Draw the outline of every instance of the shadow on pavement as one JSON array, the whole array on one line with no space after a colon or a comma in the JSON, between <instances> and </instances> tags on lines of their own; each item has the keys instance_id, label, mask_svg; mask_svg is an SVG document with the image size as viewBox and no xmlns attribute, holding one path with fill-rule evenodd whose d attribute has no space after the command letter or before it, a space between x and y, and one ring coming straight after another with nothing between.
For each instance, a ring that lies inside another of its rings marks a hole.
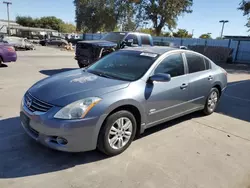
<instances>
[{"instance_id":1,"label":"shadow on pavement","mask_svg":"<svg viewBox=\"0 0 250 188\"><path fill-rule=\"evenodd\" d=\"M250 122L250 80L243 80L245 81L241 81L228 83L228 86L224 92L222 96L219 104L216 111L219 113L221 113L241 120Z\"/></svg>"},{"instance_id":2,"label":"shadow on pavement","mask_svg":"<svg viewBox=\"0 0 250 188\"><path fill-rule=\"evenodd\" d=\"M44 70L38 71L41 73L45 75L52 76L52 75L64 72L72 70L75 70L75 68L64 68L60 69L56 69Z\"/></svg>"},{"instance_id":3,"label":"shadow on pavement","mask_svg":"<svg viewBox=\"0 0 250 188\"><path fill-rule=\"evenodd\" d=\"M28 137L22 128L20 122L19 117L15 117L0 121L0 179L13 178L29 176L59 171L71 168L77 165L81 165L98 161L104 160L108 157L100 152L96 151L85 152L77 153L69 153L57 151L53 150L41 145ZM146 130L146 132L136 139L142 139L146 136L150 135L156 132L175 125L183 121L198 117L200 116L200 113L194 113L158 126L156 126Z\"/></svg>"},{"instance_id":4,"label":"shadow on pavement","mask_svg":"<svg viewBox=\"0 0 250 188\"><path fill-rule=\"evenodd\" d=\"M11 118L0 121L0 179L7 178L12 178L29 176L58 171L66 169L71 168L79 164L84 164L94 162L108 158L103 154L97 151L94 151L82 153L69 153L57 151L52 150L41 145L37 143L26 135L22 129L18 116L14 118Z\"/></svg>"},{"instance_id":5,"label":"shadow on pavement","mask_svg":"<svg viewBox=\"0 0 250 188\"><path fill-rule=\"evenodd\" d=\"M0 68L5 68L9 66L5 64L1 64L0 62Z\"/></svg>"}]
</instances>

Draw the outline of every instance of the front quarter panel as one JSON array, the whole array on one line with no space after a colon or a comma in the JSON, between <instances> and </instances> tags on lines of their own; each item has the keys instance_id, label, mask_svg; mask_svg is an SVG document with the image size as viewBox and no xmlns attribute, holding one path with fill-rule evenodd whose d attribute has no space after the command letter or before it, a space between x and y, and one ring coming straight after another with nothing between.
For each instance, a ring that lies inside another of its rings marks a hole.
<instances>
[{"instance_id":1,"label":"front quarter panel","mask_svg":"<svg viewBox=\"0 0 250 188\"><path fill-rule=\"evenodd\" d=\"M101 96L102 100L87 114L86 118L95 117L99 117L99 120L96 126L96 129L94 137L93 135L94 142L97 141L98 135L101 127L104 121L109 114L114 110L119 107L126 105L131 105L137 108L139 111L141 115L141 124L142 124L146 123L146 119L144 105L143 105L145 100L144 95L145 86L143 89L143 84L145 84L145 82L141 80L138 81L130 84L129 87L122 89L109 93L107 93ZM141 125L141 130L142 132L143 128Z\"/></svg>"}]
</instances>

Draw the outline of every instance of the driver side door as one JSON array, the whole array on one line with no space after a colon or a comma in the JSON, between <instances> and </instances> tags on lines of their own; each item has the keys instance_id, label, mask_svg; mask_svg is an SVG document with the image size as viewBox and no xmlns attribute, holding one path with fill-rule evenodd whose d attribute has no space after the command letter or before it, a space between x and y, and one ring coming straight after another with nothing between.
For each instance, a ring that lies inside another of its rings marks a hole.
<instances>
[{"instance_id":1,"label":"driver side door","mask_svg":"<svg viewBox=\"0 0 250 188\"><path fill-rule=\"evenodd\" d=\"M189 90L188 85L188 81L186 73L186 66L184 62L182 53L174 53L169 55L162 60L156 68L153 73L153 75L159 73L171 74L171 80L168 82L159 82L147 83L146 88L146 108L148 123L146 127L148 128L178 116L189 109L188 105L189 97L188 92Z\"/></svg>"}]
</instances>

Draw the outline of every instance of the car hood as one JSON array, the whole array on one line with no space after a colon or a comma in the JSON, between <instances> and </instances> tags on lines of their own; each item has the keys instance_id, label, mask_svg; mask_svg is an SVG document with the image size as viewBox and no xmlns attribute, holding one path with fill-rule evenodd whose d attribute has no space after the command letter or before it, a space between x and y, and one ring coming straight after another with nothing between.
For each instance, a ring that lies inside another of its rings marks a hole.
<instances>
[{"instance_id":1,"label":"car hood","mask_svg":"<svg viewBox=\"0 0 250 188\"><path fill-rule=\"evenodd\" d=\"M82 43L91 44L93 46L108 47L115 47L118 45L116 43L104 40L92 40L88 41L81 41L77 43Z\"/></svg>"},{"instance_id":2,"label":"car hood","mask_svg":"<svg viewBox=\"0 0 250 188\"><path fill-rule=\"evenodd\" d=\"M76 69L78 70L69 71L52 76L44 79L40 81L35 84L29 89L29 93L34 97L42 101L58 106L64 106L78 100L88 97L99 97L106 93L125 88L129 85L129 82L120 80L111 79L103 77L98 76L87 72L83 69Z\"/></svg>"}]
</instances>

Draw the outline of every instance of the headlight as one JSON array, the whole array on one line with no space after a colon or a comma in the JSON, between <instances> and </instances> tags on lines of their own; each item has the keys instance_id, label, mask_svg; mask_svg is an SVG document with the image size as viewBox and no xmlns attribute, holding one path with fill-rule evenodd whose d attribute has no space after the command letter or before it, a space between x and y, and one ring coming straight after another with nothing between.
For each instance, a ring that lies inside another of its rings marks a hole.
<instances>
[{"instance_id":1,"label":"headlight","mask_svg":"<svg viewBox=\"0 0 250 188\"><path fill-rule=\"evenodd\" d=\"M84 118L84 117L97 103L101 101L101 98L95 97L90 97L72 103L64 107L59 111L55 114L54 118L63 119L80 119Z\"/></svg>"}]
</instances>

